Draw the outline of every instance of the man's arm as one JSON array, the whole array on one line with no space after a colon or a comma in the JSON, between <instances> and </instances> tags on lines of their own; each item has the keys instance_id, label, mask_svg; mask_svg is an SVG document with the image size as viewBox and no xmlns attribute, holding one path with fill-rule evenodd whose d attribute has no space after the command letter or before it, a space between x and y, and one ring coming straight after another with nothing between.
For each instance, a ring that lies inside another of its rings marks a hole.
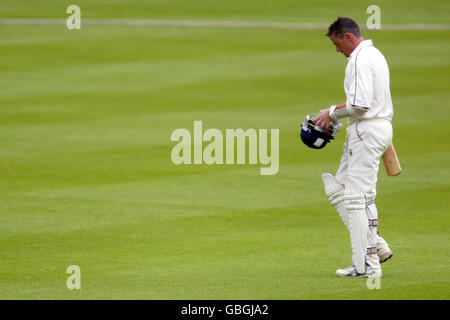
<instances>
[{"instance_id":1,"label":"man's arm","mask_svg":"<svg viewBox=\"0 0 450 320\"><path fill-rule=\"evenodd\" d=\"M368 107L362 106L352 105L348 106L345 102L344 104L338 105L333 106L328 109L321 110L318 116L313 120L315 124L319 126L326 132L327 129L331 121L351 116L359 117L364 115L368 111Z\"/></svg>"}]
</instances>

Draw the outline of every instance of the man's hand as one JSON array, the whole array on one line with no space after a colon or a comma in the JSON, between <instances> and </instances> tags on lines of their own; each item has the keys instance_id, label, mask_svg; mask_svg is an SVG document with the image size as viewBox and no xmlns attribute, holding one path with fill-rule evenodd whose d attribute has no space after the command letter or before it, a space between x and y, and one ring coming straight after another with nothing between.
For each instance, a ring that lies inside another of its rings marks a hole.
<instances>
[{"instance_id":1,"label":"man's hand","mask_svg":"<svg viewBox=\"0 0 450 320\"><path fill-rule=\"evenodd\" d=\"M328 128L332 120L329 116L330 112L330 109L323 109L325 110L321 110L318 116L314 119L313 120L314 124L322 128L324 132L324 133L328 133Z\"/></svg>"}]
</instances>

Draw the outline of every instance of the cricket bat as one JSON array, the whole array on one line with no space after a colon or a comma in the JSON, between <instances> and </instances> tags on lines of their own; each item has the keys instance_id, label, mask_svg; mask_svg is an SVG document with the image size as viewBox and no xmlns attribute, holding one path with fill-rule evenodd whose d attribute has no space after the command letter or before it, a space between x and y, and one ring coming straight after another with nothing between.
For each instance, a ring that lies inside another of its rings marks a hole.
<instances>
[{"instance_id":1,"label":"cricket bat","mask_svg":"<svg viewBox=\"0 0 450 320\"><path fill-rule=\"evenodd\" d=\"M382 156L383 160L388 176L395 176L401 173L401 167L397 156L394 147L392 143L391 144L391 145L387 148L385 152Z\"/></svg>"}]
</instances>

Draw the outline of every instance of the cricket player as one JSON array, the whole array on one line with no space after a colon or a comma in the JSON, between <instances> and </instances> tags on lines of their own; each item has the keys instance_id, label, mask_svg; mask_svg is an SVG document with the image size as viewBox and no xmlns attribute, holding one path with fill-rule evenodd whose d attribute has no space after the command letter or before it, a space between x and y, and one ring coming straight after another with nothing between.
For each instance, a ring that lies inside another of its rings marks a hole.
<instances>
[{"instance_id":1,"label":"cricket player","mask_svg":"<svg viewBox=\"0 0 450 320\"><path fill-rule=\"evenodd\" d=\"M390 81L388 65L383 55L373 44L371 40L364 40L356 22L349 18L340 17L329 26L327 35L335 46L337 52L343 53L348 60L345 72L344 87L347 102L320 111L319 115L313 121L325 131L333 120L347 118L346 140L339 168L334 178L329 172L322 175L326 193L330 202L337 210L342 220L349 231L353 256L351 266L344 269L338 269L335 274L340 277L382 277L381 264L392 256L392 252L384 239L379 236L377 231L378 221L378 215L375 203L377 176L381 156L390 145L392 140L393 132L391 121L393 117L393 108L390 91Z\"/></svg>"}]
</instances>

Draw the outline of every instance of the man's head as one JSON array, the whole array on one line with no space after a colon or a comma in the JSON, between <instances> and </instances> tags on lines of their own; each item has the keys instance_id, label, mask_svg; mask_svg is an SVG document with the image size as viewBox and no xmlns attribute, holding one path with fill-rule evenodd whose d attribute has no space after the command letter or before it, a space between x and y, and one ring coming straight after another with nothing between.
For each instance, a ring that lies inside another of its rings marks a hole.
<instances>
[{"instance_id":1,"label":"man's head","mask_svg":"<svg viewBox=\"0 0 450 320\"><path fill-rule=\"evenodd\" d=\"M347 57L351 56L350 55L363 39L360 32L358 24L352 19L343 17L340 17L330 25L328 29L327 35L336 47L336 52L341 52Z\"/></svg>"}]
</instances>

